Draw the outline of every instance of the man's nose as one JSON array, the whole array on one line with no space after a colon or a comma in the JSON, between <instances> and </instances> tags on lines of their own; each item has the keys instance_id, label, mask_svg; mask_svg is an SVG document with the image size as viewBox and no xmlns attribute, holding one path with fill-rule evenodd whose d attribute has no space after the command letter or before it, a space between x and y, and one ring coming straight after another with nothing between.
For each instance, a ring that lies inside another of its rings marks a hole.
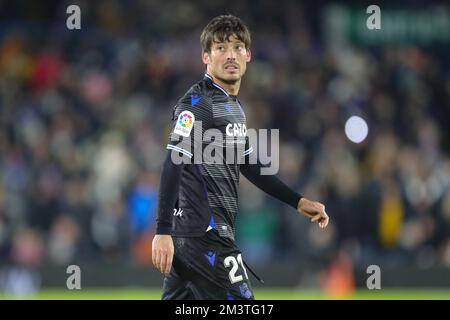
<instances>
[{"instance_id":1,"label":"man's nose","mask_svg":"<svg viewBox=\"0 0 450 320\"><path fill-rule=\"evenodd\" d=\"M236 53L234 49L232 48L228 50L227 53L227 60L235 60L236 58Z\"/></svg>"}]
</instances>

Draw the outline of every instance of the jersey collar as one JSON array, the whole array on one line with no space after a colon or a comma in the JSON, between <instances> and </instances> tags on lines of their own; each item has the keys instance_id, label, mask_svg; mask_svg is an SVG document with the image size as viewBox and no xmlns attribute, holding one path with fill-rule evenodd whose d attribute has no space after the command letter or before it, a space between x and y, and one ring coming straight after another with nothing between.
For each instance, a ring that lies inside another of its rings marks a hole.
<instances>
[{"instance_id":1,"label":"jersey collar","mask_svg":"<svg viewBox=\"0 0 450 320\"><path fill-rule=\"evenodd\" d=\"M219 89L228 97L230 97L229 93L221 86L214 82L212 76L211 76L207 73L205 73L205 77L209 78L211 81L213 85L214 86Z\"/></svg>"}]
</instances>

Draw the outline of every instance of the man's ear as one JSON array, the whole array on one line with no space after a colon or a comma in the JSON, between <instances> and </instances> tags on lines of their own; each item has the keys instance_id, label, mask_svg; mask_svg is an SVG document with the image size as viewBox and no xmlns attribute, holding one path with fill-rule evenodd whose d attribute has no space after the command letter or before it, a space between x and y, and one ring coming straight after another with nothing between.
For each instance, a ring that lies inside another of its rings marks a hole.
<instances>
[{"instance_id":1,"label":"man's ear","mask_svg":"<svg viewBox=\"0 0 450 320\"><path fill-rule=\"evenodd\" d=\"M202 53L202 60L205 65L207 65L211 62L210 61L209 53L205 51L205 52Z\"/></svg>"},{"instance_id":2,"label":"man's ear","mask_svg":"<svg viewBox=\"0 0 450 320\"><path fill-rule=\"evenodd\" d=\"M247 57L246 62L250 62L251 60L251 55L252 57L251 52L248 48L247 53Z\"/></svg>"}]
</instances>

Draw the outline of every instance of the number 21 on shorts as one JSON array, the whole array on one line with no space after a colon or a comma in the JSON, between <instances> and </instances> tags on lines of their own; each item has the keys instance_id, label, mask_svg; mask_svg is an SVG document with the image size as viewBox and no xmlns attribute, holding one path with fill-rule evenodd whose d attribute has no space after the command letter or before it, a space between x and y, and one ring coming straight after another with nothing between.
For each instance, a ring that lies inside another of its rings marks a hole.
<instances>
[{"instance_id":1,"label":"number 21 on shorts","mask_svg":"<svg viewBox=\"0 0 450 320\"><path fill-rule=\"evenodd\" d=\"M226 268L232 267L229 273L229 277L231 284L242 281L244 276L240 275L236 275L237 270L238 272L239 265L239 263L244 271L245 278L248 279L247 271L243 262L241 254L237 254L237 259L233 256L229 256L224 259L224 264Z\"/></svg>"}]
</instances>

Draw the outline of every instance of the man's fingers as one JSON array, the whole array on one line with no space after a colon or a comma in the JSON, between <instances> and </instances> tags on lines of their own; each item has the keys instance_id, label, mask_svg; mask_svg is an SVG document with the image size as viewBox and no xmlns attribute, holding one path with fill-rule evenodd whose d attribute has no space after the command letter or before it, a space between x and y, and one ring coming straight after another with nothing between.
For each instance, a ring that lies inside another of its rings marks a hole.
<instances>
[{"instance_id":1,"label":"man's fingers","mask_svg":"<svg viewBox=\"0 0 450 320\"><path fill-rule=\"evenodd\" d=\"M161 258L159 270L163 273L165 273L167 262L167 254L168 256L167 252L161 252Z\"/></svg>"},{"instance_id":2,"label":"man's fingers","mask_svg":"<svg viewBox=\"0 0 450 320\"><path fill-rule=\"evenodd\" d=\"M325 219L324 223L322 224L324 224L324 228L328 225L329 221L329 217L327 216Z\"/></svg>"},{"instance_id":3,"label":"man's fingers","mask_svg":"<svg viewBox=\"0 0 450 320\"><path fill-rule=\"evenodd\" d=\"M161 257L159 250L154 250L156 251L155 253L155 257L153 262L156 269L157 267L158 271L160 269L160 265Z\"/></svg>"},{"instance_id":4,"label":"man's fingers","mask_svg":"<svg viewBox=\"0 0 450 320\"><path fill-rule=\"evenodd\" d=\"M322 215L319 213L315 215L311 220L313 222L317 221L322 218Z\"/></svg>"},{"instance_id":5,"label":"man's fingers","mask_svg":"<svg viewBox=\"0 0 450 320\"><path fill-rule=\"evenodd\" d=\"M152 262L153 266L156 266L156 252L153 248L152 250Z\"/></svg>"},{"instance_id":6,"label":"man's fingers","mask_svg":"<svg viewBox=\"0 0 450 320\"><path fill-rule=\"evenodd\" d=\"M313 222L319 221L317 222L322 223L326 221L326 225L328 222L328 215L327 217L326 213L319 213L315 215L311 220Z\"/></svg>"},{"instance_id":7,"label":"man's fingers","mask_svg":"<svg viewBox=\"0 0 450 320\"><path fill-rule=\"evenodd\" d=\"M167 252L165 252L163 256L163 258L161 262L161 272L163 273L167 273L169 253Z\"/></svg>"},{"instance_id":8,"label":"man's fingers","mask_svg":"<svg viewBox=\"0 0 450 320\"><path fill-rule=\"evenodd\" d=\"M152 262L155 268L158 268L159 255L159 251L155 249L153 249L152 254Z\"/></svg>"},{"instance_id":9,"label":"man's fingers","mask_svg":"<svg viewBox=\"0 0 450 320\"><path fill-rule=\"evenodd\" d=\"M319 225L321 228L325 228L328 224L329 220L329 217L325 214L324 218L323 216L319 223Z\"/></svg>"},{"instance_id":10,"label":"man's fingers","mask_svg":"<svg viewBox=\"0 0 450 320\"><path fill-rule=\"evenodd\" d=\"M166 274L170 273L173 257L173 252L169 251L161 251L159 255L160 259L158 264L158 268L160 271L161 272Z\"/></svg>"},{"instance_id":11,"label":"man's fingers","mask_svg":"<svg viewBox=\"0 0 450 320\"><path fill-rule=\"evenodd\" d=\"M156 238L154 238L152 244L152 262L154 267L157 268L158 268L158 258L159 250L157 248L157 243Z\"/></svg>"},{"instance_id":12,"label":"man's fingers","mask_svg":"<svg viewBox=\"0 0 450 320\"><path fill-rule=\"evenodd\" d=\"M325 207L323 204L316 202L306 202L301 209L305 214L311 218L311 222L318 222L319 226L319 227L324 228L328 225L329 218L325 211Z\"/></svg>"},{"instance_id":13,"label":"man's fingers","mask_svg":"<svg viewBox=\"0 0 450 320\"><path fill-rule=\"evenodd\" d=\"M172 239L170 235L156 235L153 241L152 246L152 260L154 267L162 273L166 273L166 274L170 272L174 253L174 249Z\"/></svg>"},{"instance_id":14,"label":"man's fingers","mask_svg":"<svg viewBox=\"0 0 450 320\"><path fill-rule=\"evenodd\" d=\"M167 274L169 274L171 269L173 257L173 253L168 253L167 256L166 260L166 264L164 273Z\"/></svg>"}]
</instances>

